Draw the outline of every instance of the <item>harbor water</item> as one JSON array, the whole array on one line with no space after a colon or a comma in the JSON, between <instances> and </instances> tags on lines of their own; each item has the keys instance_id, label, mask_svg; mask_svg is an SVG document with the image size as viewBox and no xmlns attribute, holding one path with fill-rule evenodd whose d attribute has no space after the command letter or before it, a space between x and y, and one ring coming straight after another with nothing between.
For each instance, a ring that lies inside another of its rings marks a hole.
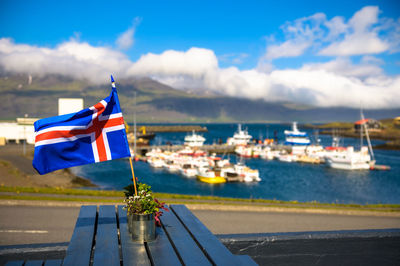
<instances>
[{"instance_id":1,"label":"harbor water","mask_svg":"<svg viewBox=\"0 0 400 266\"><path fill-rule=\"evenodd\" d=\"M259 170L261 181L253 183L235 183L213 184L202 183L193 178L189 178L150 167L146 162L139 161L134 163L134 171L140 182L148 183L155 192L201 195L239 198L272 199L288 201L310 202L314 201L326 203L385 204L400 204L400 151L382 150L374 150L377 164L389 165L392 170L386 171L354 170L355 171L332 169L323 164L317 165L301 163L287 163L275 160L270 161L261 159L245 159L244 163L251 168ZM76 175L89 179L103 189L110 189L121 190L126 186L132 183L132 178L128 159L122 159L71 168ZM270 124L245 124L241 127L247 130L254 139L276 138L280 142L284 142L284 130L290 129L292 125ZM206 139L205 144L225 143L228 137L232 137L237 129L237 124L206 124L208 132L202 134ZM184 137L189 133L158 133L152 141L152 145L183 144ZM319 135L311 129L304 129L300 124L299 129L308 133L313 142L318 138L323 146L330 146L332 142L332 135ZM344 138L340 140L340 146L353 146L358 150L360 146L360 139L350 138ZM234 162L239 159L234 155L220 154ZM383 141L372 141L372 145L381 144ZM363 145L367 145L365 138Z\"/></svg>"}]
</instances>

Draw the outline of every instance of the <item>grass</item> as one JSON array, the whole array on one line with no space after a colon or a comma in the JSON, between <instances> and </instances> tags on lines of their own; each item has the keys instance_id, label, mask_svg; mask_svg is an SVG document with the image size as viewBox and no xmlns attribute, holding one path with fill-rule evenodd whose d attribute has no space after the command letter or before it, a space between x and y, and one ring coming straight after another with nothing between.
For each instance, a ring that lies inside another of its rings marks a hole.
<instances>
[{"instance_id":1,"label":"grass","mask_svg":"<svg viewBox=\"0 0 400 266\"><path fill-rule=\"evenodd\" d=\"M246 206L273 207L286 208L309 209L349 210L359 210L383 212L400 212L400 204L368 204L364 205L358 204L345 204L329 203L309 202L285 201L261 199L250 199L230 198L210 196L189 195L162 193L154 193L156 198L161 199L169 204L174 203L186 204L190 203L195 204L220 205L231 206ZM46 188L18 187L12 187L0 186L0 192L10 192L22 195L0 195L0 199L31 200L81 202L100 202L119 203L123 204L124 192L120 191L88 190L80 189ZM57 195L70 195L75 197L57 197ZM23 195L23 193L35 193L38 195Z\"/></svg>"}]
</instances>

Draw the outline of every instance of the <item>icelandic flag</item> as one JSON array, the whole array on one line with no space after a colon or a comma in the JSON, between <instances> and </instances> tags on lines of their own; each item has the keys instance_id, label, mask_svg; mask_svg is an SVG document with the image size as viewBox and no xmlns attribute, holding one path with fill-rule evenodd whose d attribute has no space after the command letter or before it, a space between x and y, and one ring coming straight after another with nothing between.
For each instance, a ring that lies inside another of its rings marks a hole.
<instances>
[{"instance_id":1,"label":"icelandic flag","mask_svg":"<svg viewBox=\"0 0 400 266\"><path fill-rule=\"evenodd\" d=\"M34 122L35 132L35 149L34 153L33 166L41 175L60 169L81 165L99 162L131 156L127 139L124 122L113 77L111 75L112 87L112 92L108 97L93 106L74 113L42 119Z\"/></svg>"}]
</instances>

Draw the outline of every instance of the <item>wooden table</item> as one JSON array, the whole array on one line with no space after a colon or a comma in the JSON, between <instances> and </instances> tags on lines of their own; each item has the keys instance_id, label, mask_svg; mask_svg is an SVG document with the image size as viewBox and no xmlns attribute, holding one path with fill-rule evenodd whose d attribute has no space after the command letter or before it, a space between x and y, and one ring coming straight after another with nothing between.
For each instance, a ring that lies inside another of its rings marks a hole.
<instances>
[{"instance_id":1,"label":"wooden table","mask_svg":"<svg viewBox=\"0 0 400 266\"><path fill-rule=\"evenodd\" d=\"M165 211L161 219L162 227L156 227L156 239L151 242L139 243L132 240L127 228L127 219L126 212L122 206L104 205L100 206L82 206L67 251L66 256L63 260L39 261L27 261L25 265L65 265L72 266L105 265L109 266L132 265L257 265L248 255L234 255L183 205L169 205L169 212ZM21 261L8 262L8 265L23 265Z\"/></svg>"}]
</instances>

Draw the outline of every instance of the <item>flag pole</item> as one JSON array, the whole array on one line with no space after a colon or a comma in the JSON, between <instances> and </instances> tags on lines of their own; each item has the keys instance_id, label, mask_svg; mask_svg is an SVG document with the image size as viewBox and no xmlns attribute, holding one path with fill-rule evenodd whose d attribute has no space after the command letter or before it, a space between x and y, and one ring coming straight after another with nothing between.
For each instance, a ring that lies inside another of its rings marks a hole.
<instances>
[{"instance_id":1,"label":"flag pole","mask_svg":"<svg viewBox=\"0 0 400 266\"><path fill-rule=\"evenodd\" d=\"M132 157L129 157L131 170L132 174L133 184L134 184L135 196L137 196L137 191L136 180L134 174L132 159Z\"/></svg>"},{"instance_id":2,"label":"flag pole","mask_svg":"<svg viewBox=\"0 0 400 266\"><path fill-rule=\"evenodd\" d=\"M135 192L135 196L137 196L137 190L136 181L135 177L134 172L132 161L132 157L131 156L129 157L131 170L133 183ZM113 88L115 88L115 82L113 77L111 74L111 83Z\"/></svg>"}]
</instances>

